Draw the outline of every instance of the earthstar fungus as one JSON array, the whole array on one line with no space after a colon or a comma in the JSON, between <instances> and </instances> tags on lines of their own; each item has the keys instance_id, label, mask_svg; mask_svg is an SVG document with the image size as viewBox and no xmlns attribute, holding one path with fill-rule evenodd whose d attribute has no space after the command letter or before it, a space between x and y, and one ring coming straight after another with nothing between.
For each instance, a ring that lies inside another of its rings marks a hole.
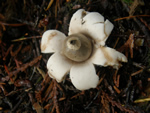
<instances>
[{"instance_id":1,"label":"earthstar fungus","mask_svg":"<svg viewBox=\"0 0 150 113\"><path fill-rule=\"evenodd\" d=\"M100 14L96 12L88 12L83 9L80 9L74 13L71 19L69 27L69 31L68 36L65 36L65 34L57 30L48 30L43 34L41 42L41 49L42 53L54 53L49 59L47 63L47 67L50 78L51 77L57 81L58 82L62 82L67 74L70 72L70 78L72 83L77 89L82 90L86 90L91 88L95 88L97 86L99 79L98 75L96 75L96 73L94 65L107 66L111 66L117 69L121 66L120 62L127 62L127 58L121 53L117 51L116 50L105 46L105 42L110 34L114 26L113 25L109 20L104 21L104 17Z\"/></svg>"}]
</instances>

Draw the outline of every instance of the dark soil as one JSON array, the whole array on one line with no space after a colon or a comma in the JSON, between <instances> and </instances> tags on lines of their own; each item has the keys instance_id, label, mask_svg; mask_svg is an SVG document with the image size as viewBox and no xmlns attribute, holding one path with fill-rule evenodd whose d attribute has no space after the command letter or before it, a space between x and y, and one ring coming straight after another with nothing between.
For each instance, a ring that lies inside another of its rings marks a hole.
<instances>
[{"instance_id":1,"label":"dark soil","mask_svg":"<svg viewBox=\"0 0 150 113\"><path fill-rule=\"evenodd\" d=\"M150 4L149 0L53 0L0 0L0 113L50 113L124 113L150 113L150 57ZM58 83L48 76L46 66L47 61L51 54L42 54L40 48L41 37L44 31L50 29L56 29L67 34L71 15L80 8L84 8L85 10L93 12L94 11L101 13L106 19L108 19L116 26L106 42L107 46L114 48L126 55L128 59L128 63L122 63L122 67L118 70L116 70L111 67L104 67L96 66L96 71L100 78L100 83L97 88L84 91L80 91L74 88L74 87L70 81L69 77L62 83ZM53 1L52 5L48 7L49 3Z\"/></svg>"}]
</instances>

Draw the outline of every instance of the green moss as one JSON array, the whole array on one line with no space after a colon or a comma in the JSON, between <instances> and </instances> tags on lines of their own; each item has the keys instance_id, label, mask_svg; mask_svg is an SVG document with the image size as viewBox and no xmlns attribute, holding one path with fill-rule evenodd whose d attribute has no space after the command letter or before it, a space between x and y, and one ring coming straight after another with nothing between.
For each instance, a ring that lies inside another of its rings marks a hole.
<instances>
[{"instance_id":1,"label":"green moss","mask_svg":"<svg viewBox=\"0 0 150 113\"><path fill-rule=\"evenodd\" d=\"M133 2L133 0L124 0L122 1L128 4L134 3Z\"/></svg>"}]
</instances>

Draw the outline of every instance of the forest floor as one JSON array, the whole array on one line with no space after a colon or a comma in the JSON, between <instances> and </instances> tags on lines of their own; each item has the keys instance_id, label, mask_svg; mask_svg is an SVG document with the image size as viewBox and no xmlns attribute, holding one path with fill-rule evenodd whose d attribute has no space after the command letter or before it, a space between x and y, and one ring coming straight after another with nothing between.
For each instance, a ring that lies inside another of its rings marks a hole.
<instances>
[{"instance_id":1,"label":"forest floor","mask_svg":"<svg viewBox=\"0 0 150 113\"><path fill-rule=\"evenodd\" d=\"M27 0L0 0L0 112L5 113L55 113L150 113L150 48L150 2L147 0ZM58 83L48 76L46 64L51 54L42 54L40 48L41 37L44 32L49 29L56 29L66 34L67 36L69 24L72 14L81 8L91 12L100 12L105 18L110 20L114 24L114 28L106 43L106 45L115 49L125 54L128 59L128 63L122 63L122 67L118 70L116 70L111 67L104 67L96 66L96 71L100 79L99 84L97 88L84 91L80 91L74 88L74 87L70 81L69 76L63 83Z\"/></svg>"}]
</instances>

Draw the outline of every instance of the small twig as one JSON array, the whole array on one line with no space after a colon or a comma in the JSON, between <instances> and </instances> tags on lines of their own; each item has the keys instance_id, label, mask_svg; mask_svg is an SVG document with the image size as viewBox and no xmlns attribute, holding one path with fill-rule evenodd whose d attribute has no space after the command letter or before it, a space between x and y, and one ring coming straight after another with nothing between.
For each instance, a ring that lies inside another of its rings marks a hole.
<instances>
[{"instance_id":1,"label":"small twig","mask_svg":"<svg viewBox=\"0 0 150 113\"><path fill-rule=\"evenodd\" d=\"M127 49L129 48L130 50L130 54L131 58L133 58L133 54L134 42L134 34L130 34L129 38L124 45L120 47L119 51L121 51L121 52L125 50L126 54L126 57L128 57L128 53Z\"/></svg>"},{"instance_id":2,"label":"small twig","mask_svg":"<svg viewBox=\"0 0 150 113\"><path fill-rule=\"evenodd\" d=\"M113 78L114 84L118 87L119 87L118 78L117 80L118 77L117 76L118 70L116 70L113 76Z\"/></svg>"},{"instance_id":3,"label":"small twig","mask_svg":"<svg viewBox=\"0 0 150 113\"><path fill-rule=\"evenodd\" d=\"M150 17L150 15L136 15L132 16L129 16L116 19L113 21L119 21L125 19L129 19L137 17Z\"/></svg>"},{"instance_id":4,"label":"small twig","mask_svg":"<svg viewBox=\"0 0 150 113\"><path fill-rule=\"evenodd\" d=\"M4 95L7 95L8 93L5 88L1 83L0 85L0 89L3 91Z\"/></svg>"},{"instance_id":5,"label":"small twig","mask_svg":"<svg viewBox=\"0 0 150 113\"><path fill-rule=\"evenodd\" d=\"M71 97L71 99L73 99L79 96L84 94L86 92L83 91Z\"/></svg>"},{"instance_id":6,"label":"small twig","mask_svg":"<svg viewBox=\"0 0 150 113\"><path fill-rule=\"evenodd\" d=\"M138 99L133 102L136 103L149 102L150 100L150 98L146 98L142 99Z\"/></svg>"},{"instance_id":7,"label":"small twig","mask_svg":"<svg viewBox=\"0 0 150 113\"><path fill-rule=\"evenodd\" d=\"M54 0L50 0L50 1L46 9L45 8L46 12L51 6L53 4Z\"/></svg>"},{"instance_id":8,"label":"small twig","mask_svg":"<svg viewBox=\"0 0 150 113\"><path fill-rule=\"evenodd\" d=\"M29 37L24 37L17 39L12 40L12 42L16 42L25 40L37 38L41 38L43 36L33 36Z\"/></svg>"},{"instance_id":9,"label":"small twig","mask_svg":"<svg viewBox=\"0 0 150 113\"><path fill-rule=\"evenodd\" d=\"M125 108L126 107L122 105L122 104L115 101L113 99L111 96L103 92L102 91L103 94L109 101L112 105L117 107L122 111L128 112L131 113L135 113L135 111Z\"/></svg>"},{"instance_id":10,"label":"small twig","mask_svg":"<svg viewBox=\"0 0 150 113\"><path fill-rule=\"evenodd\" d=\"M116 47L118 43L120 38L117 38L117 41L116 41L114 46L112 47L115 48Z\"/></svg>"},{"instance_id":11,"label":"small twig","mask_svg":"<svg viewBox=\"0 0 150 113\"><path fill-rule=\"evenodd\" d=\"M55 84L57 84L55 80L53 80L54 84L53 91L53 100L56 111L56 113L60 113L58 104L57 97L58 93L57 95L58 91L57 93L57 85Z\"/></svg>"},{"instance_id":12,"label":"small twig","mask_svg":"<svg viewBox=\"0 0 150 113\"><path fill-rule=\"evenodd\" d=\"M94 101L94 99L95 101L98 96L100 92L99 90L93 99L84 109L87 110L89 107Z\"/></svg>"},{"instance_id":13,"label":"small twig","mask_svg":"<svg viewBox=\"0 0 150 113\"><path fill-rule=\"evenodd\" d=\"M56 84L60 91L62 91L63 95L63 98L67 98L65 97L65 93L59 84Z\"/></svg>"},{"instance_id":14,"label":"small twig","mask_svg":"<svg viewBox=\"0 0 150 113\"><path fill-rule=\"evenodd\" d=\"M6 56L7 57L9 53L12 49L14 46L15 45L11 45L8 49L4 56L3 55L3 60L6 60Z\"/></svg>"},{"instance_id":15,"label":"small twig","mask_svg":"<svg viewBox=\"0 0 150 113\"><path fill-rule=\"evenodd\" d=\"M15 75L21 71L22 72L26 70L29 66L32 66L39 61L42 57L42 55L39 56L32 61L28 63L25 64L25 65L18 69L9 73L9 75L11 78L14 74Z\"/></svg>"},{"instance_id":16,"label":"small twig","mask_svg":"<svg viewBox=\"0 0 150 113\"><path fill-rule=\"evenodd\" d=\"M113 87L118 94L120 94L121 91L114 85Z\"/></svg>"},{"instance_id":17,"label":"small twig","mask_svg":"<svg viewBox=\"0 0 150 113\"><path fill-rule=\"evenodd\" d=\"M14 108L10 111L14 112L16 110L23 100L25 96L25 95L21 96L20 97L20 98L17 104L15 104Z\"/></svg>"},{"instance_id":18,"label":"small twig","mask_svg":"<svg viewBox=\"0 0 150 113\"><path fill-rule=\"evenodd\" d=\"M133 65L141 69L147 68L146 67L138 63L134 62L133 61Z\"/></svg>"},{"instance_id":19,"label":"small twig","mask_svg":"<svg viewBox=\"0 0 150 113\"><path fill-rule=\"evenodd\" d=\"M22 42L17 49L16 51L15 49L14 53L11 48L10 54L11 52L11 56L13 56L13 57L17 55L21 49L23 44Z\"/></svg>"},{"instance_id":20,"label":"small twig","mask_svg":"<svg viewBox=\"0 0 150 113\"><path fill-rule=\"evenodd\" d=\"M53 82L51 82L51 83L47 89L45 93L44 100L48 101L48 99L47 99L49 95L53 88Z\"/></svg>"},{"instance_id":21,"label":"small twig","mask_svg":"<svg viewBox=\"0 0 150 113\"><path fill-rule=\"evenodd\" d=\"M0 20L0 24L7 26L16 27L23 26L27 24L11 24L5 23L1 21Z\"/></svg>"},{"instance_id":22,"label":"small twig","mask_svg":"<svg viewBox=\"0 0 150 113\"><path fill-rule=\"evenodd\" d=\"M101 74L101 77L98 83L98 87L104 79L106 75L107 74L103 74L102 76ZM98 75L99 75L99 74L98 73Z\"/></svg>"},{"instance_id":23,"label":"small twig","mask_svg":"<svg viewBox=\"0 0 150 113\"><path fill-rule=\"evenodd\" d=\"M144 69L140 69L140 70L131 74L131 76L134 76L144 71L142 70Z\"/></svg>"},{"instance_id":24,"label":"small twig","mask_svg":"<svg viewBox=\"0 0 150 113\"><path fill-rule=\"evenodd\" d=\"M48 110L53 104L54 103L51 103L46 105L45 104L44 109Z\"/></svg>"},{"instance_id":25,"label":"small twig","mask_svg":"<svg viewBox=\"0 0 150 113\"><path fill-rule=\"evenodd\" d=\"M150 30L150 26L145 22L147 21L145 21L141 18L139 18L142 23Z\"/></svg>"}]
</instances>

